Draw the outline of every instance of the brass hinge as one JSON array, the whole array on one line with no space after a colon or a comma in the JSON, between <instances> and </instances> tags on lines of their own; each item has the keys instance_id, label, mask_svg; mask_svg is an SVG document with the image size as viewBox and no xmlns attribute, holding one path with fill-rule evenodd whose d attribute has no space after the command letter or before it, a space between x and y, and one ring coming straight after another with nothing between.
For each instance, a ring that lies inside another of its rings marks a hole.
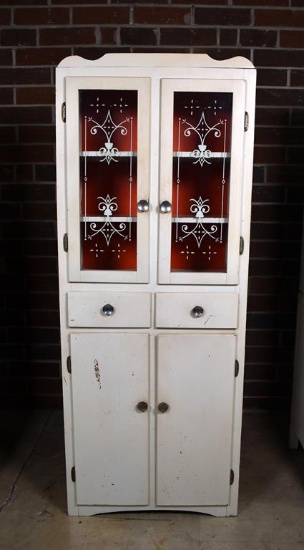
<instances>
[{"instance_id":1,"label":"brass hinge","mask_svg":"<svg viewBox=\"0 0 304 550\"><path fill-rule=\"evenodd\" d=\"M66 232L63 237L63 248L65 252L68 252L68 236Z\"/></svg>"},{"instance_id":2,"label":"brass hinge","mask_svg":"<svg viewBox=\"0 0 304 550\"><path fill-rule=\"evenodd\" d=\"M231 468L230 475L230 484L231 486L234 482L234 472Z\"/></svg>"},{"instance_id":3,"label":"brass hinge","mask_svg":"<svg viewBox=\"0 0 304 550\"><path fill-rule=\"evenodd\" d=\"M68 373L72 374L71 373L71 356L68 356L67 359L67 369Z\"/></svg>"},{"instance_id":4,"label":"brass hinge","mask_svg":"<svg viewBox=\"0 0 304 550\"><path fill-rule=\"evenodd\" d=\"M75 467L74 465L71 469L71 476L72 482L76 482L76 474Z\"/></svg>"},{"instance_id":5,"label":"brass hinge","mask_svg":"<svg viewBox=\"0 0 304 550\"><path fill-rule=\"evenodd\" d=\"M239 361L237 360L235 360L235 377L237 377L239 373Z\"/></svg>"},{"instance_id":6,"label":"brass hinge","mask_svg":"<svg viewBox=\"0 0 304 550\"><path fill-rule=\"evenodd\" d=\"M63 122L65 123L66 121L66 102L63 102L61 108L61 117Z\"/></svg>"},{"instance_id":7,"label":"brass hinge","mask_svg":"<svg viewBox=\"0 0 304 550\"><path fill-rule=\"evenodd\" d=\"M244 130L245 132L248 131L249 125L249 114L246 110L245 112L244 119Z\"/></svg>"},{"instance_id":8,"label":"brass hinge","mask_svg":"<svg viewBox=\"0 0 304 550\"><path fill-rule=\"evenodd\" d=\"M244 251L244 239L241 235L240 240L240 245L239 254L242 255Z\"/></svg>"}]
</instances>

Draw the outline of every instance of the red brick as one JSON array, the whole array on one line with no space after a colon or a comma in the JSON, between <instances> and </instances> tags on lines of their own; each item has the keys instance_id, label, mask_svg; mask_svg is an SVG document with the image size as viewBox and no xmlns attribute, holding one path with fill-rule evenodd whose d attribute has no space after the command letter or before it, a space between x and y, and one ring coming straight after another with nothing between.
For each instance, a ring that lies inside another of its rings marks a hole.
<instances>
[{"instance_id":1,"label":"red brick","mask_svg":"<svg viewBox=\"0 0 304 550\"><path fill-rule=\"evenodd\" d=\"M291 70L290 73L290 84L291 86L300 87L304 87L304 71L302 70Z\"/></svg>"},{"instance_id":2,"label":"red brick","mask_svg":"<svg viewBox=\"0 0 304 550\"><path fill-rule=\"evenodd\" d=\"M229 25L236 26L251 25L251 13L250 9L228 8L195 8L194 23L201 25L218 25L222 26Z\"/></svg>"},{"instance_id":3,"label":"red brick","mask_svg":"<svg viewBox=\"0 0 304 550\"><path fill-rule=\"evenodd\" d=\"M106 28L102 27L100 28L101 40L101 44L116 45L117 45L118 41L117 39L118 37L118 29L116 28L110 28L112 27Z\"/></svg>"},{"instance_id":4,"label":"red brick","mask_svg":"<svg viewBox=\"0 0 304 550\"><path fill-rule=\"evenodd\" d=\"M11 10L6 8L0 8L0 24L1 26L8 25L10 24L11 18Z\"/></svg>"},{"instance_id":5,"label":"red brick","mask_svg":"<svg viewBox=\"0 0 304 550\"><path fill-rule=\"evenodd\" d=\"M259 69L257 72L257 86L264 86L275 87L277 86L282 87L286 87L287 85L288 72L287 69L274 69L268 68L266 69Z\"/></svg>"},{"instance_id":6,"label":"red brick","mask_svg":"<svg viewBox=\"0 0 304 550\"><path fill-rule=\"evenodd\" d=\"M194 46L211 45L216 43L217 32L216 29L181 28L174 28L166 29L162 28L160 31L160 45L181 45Z\"/></svg>"},{"instance_id":7,"label":"red brick","mask_svg":"<svg viewBox=\"0 0 304 550\"><path fill-rule=\"evenodd\" d=\"M282 30L280 33L280 46L284 48L304 48L304 31L297 31L299 30L292 31Z\"/></svg>"},{"instance_id":8,"label":"red brick","mask_svg":"<svg viewBox=\"0 0 304 550\"><path fill-rule=\"evenodd\" d=\"M36 46L36 30L24 29L3 29L1 32L1 46L11 46L15 47L28 46Z\"/></svg>"},{"instance_id":9,"label":"red brick","mask_svg":"<svg viewBox=\"0 0 304 550\"><path fill-rule=\"evenodd\" d=\"M289 7L289 0L266 0L268 1L262 0L254 0L254 2L251 0L233 0L233 4L239 6L246 6L250 7L257 6L269 7L267 6L282 7Z\"/></svg>"},{"instance_id":10,"label":"red brick","mask_svg":"<svg viewBox=\"0 0 304 550\"><path fill-rule=\"evenodd\" d=\"M69 23L69 8L57 8L43 7L34 8L30 8L16 8L14 11L14 25L23 25L21 26L30 25L32 28L36 25L52 25L56 24L61 25L65 25Z\"/></svg>"},{"instance_id":11,"label":"red brick","mask_svg":"<svg viewBox=\"0 0 304 550\"><path fill-rule=\"evenodd\" d=\"M73 10L73 24L87 24L100 25L104 24L108 25L113 24L129 24L129 7L105 7L101 6L99 7L75 7Z\"/></svg>"},{"instance_id":12,"label":"red brick","mask_svg":"<svg viewBox=\"0 0 304 550\"><path fill-rule=\"evenodd\" d=\"M12 52L9 48L0 50L0 65L6 66L14 64L13 63L13 59Z\"/></svg>"},{"instance_id":13,"label":"red brick","mask_svg":"<svg viewBox=\"0 0 304 550\"><path fill-rule=\"evenodd\" d=\"M289 125L289 121L290 115L289 108L285 106L281 108L273 108L258 106L256 109L256 114L255 119L256 125L260 125L263 126L267 125L274 126L282 126L284 127Z\"/></svg>"},{"instance_id":14,"label":"red brick","mask_svg":"<svg viewBox=\"0 0 304 550\"><path fill-rule=\"evenodd\" d=\"M22 85L31 84L35 83L36 85L43 84L47 84L51 83L51 70L44 68L19 68L0 68L0 80L3 85Z\"/></svg>"},{"instance_id":15,"label":"red brick","mask_svg":"<svg viewBox=\"0 0 304 550\"><path fill-rule=\"evenodd\" d=\"M283 106L289 105L296 106L304 106L304 90L300 89L290 89L286 88L279 91L271 89L257 89L257 101L258 105Z\"/></svg>"},{"instance_id":16,"label":"red brick","mask_svg":"<svg viewBox=\"0 0 304 550\"><path fill-rule=\"evenodd\" d=\"M50 162L53 158L54 154L52 145L43 145L39 144L34 147L27 145L22 145L17 148L14 146L7 146L3 145L0 149L0 160L6 162L44 162Z\"/></svg>"},{"instance_id":17,"label":"red brick","mask_svg":"<svg viewBox=\"0 0 304 550\"><path fill-rule=\"evenodd\" d=\"M304 11L300 10L282 9L255 9L254 25L259 26L265 26L269 28L282 27L304 27Z\"/></svg>"},{"instance_id":18,"label":"red brick","mask_svg":"<svg viewBox=\"0 0 304 550\"><path fill-rule=\"evenodd\" d=\"M255 147L254 156L254 162L258 164L281 164L283 159L285 159L285 153L286 151L284 145L280 147L264 147L266 146L259 147ZM268 219L268 214L265 218Z\"/></svg>"},{"instance_id":19,"label":"red brick","mask_svg":"<svg viewBox=\"0 0 304 550\"><path fill-rule=\"evenodd\" d=\"M278 35L277 31L271 30L244 29L240 29L240 38L239 42L241 46L251 46L255 48L260 47L265 47L269 48L276 47L277 43Z\"/></svg>"},{"instance_id":20,"label":"red brick","mask_svg":"<svg viewBox=\"0 0 304 550\"><path fill-rule=\"evenodd\" d=\"M229 46L237 45L238 36L237 35L237 29L221 28L219 33L220 39L219 41L220 45Z\"/></svg>"},{"instance_id":21,"label":"red brick","mask_svg":"<svg viewBox=\"0 0 304 550\"><path fill-rule=\"evenodd\" d=\"M191 13L191 7L186 8L168 7L163 7L151 6L145 5L147 6L136 6L134 10L133 20L134 24L163 25L182 25L190 23Z\"/></svg>"},{"instance_id":22,"label":"red brick","mask_svg":"<svg viewBox=\"0 0 304 550\"><path fill-rule=\"evenodd\" d=\"M254 185L252 195L252 202L254 203L258 202L263 203L279 203L283 201L285 197L285 190L283 186L275 185L268 185L262 184L264 185Z\"/></svg>"},{"instance_id":23,"label":"red brick","mask_svg":"<svg viewBox=\"0 0 304 550\"><path fill-rule=\"evenodd\" d=\"M254 51L254 58L253 62L257 68L262 67L284 67L288 68L293 67L303 67L303 50L283 50L279 48L273 50L258 49Z\"/></svg>"},{"instance_id":24,"label":"red brick","mask_svg":"<svg viewBox=\"0 0 304 550\"><path fill-rule=\"evenodd\" d=\"M65 47L67 48L41 48L21 49L16 52L16 65L39 65L43 66L52 65L58 65L61 60L66 57L71 55L72 51L72 48Z\"/></svg>"},{"instance_id":25,"label":"red brick","mask_svg":"<svg viewBox=\"0 0 304 550\"><path fill-rule=\"evenodd\" d=\"M39 107L32 106L30 107L26 106L18 107L0 107L0 117L2 124L33 124L37 123L41 124L46 123L52 123L52 108L44 106L43 107L39 106Z\"/></svg>"},{"instance_id":26,"label":"red brick","mask_svg":"<svg viewBox=\"0 0 304 550\"><path fill-rule=\"evenodd\" d=\"M120 32L121 42L122 45L156 45L157 41L157 37L156 30L151 28L141 27L133 27L123 27Z\"/></svg>"},{"instance_id":27,"label":"red brick","mask_svg":"<svg viewBox=\"0 0 304 550\"><path fill-rule=\"evenodd\" d=\"M276 145L283 145L287 146L300 144L303 136L303 128L294 128L291 132L289 127L284 128L278 127L273 128L267 127L257 127L255 134L255 143L259 145L263 144L267 146L267 145L271 144L271 146Z\"/></svg>"},{"instance_id":28,"label":"red brick","mask_svg":"<svg viewBox=\"0 0 304 550\"><path fill-rule=\"evenodd\" d=\"M4 87L0 88L0 104L3 105L9 105L14 103L14 92L12 88L2 88Z\"/></svg>"},{"instance_id":29,"label":"red brick","mask_svg":"<svg viewBox=\"0 0 304 550\"><path fill-rule=\"evenodd\" d=\"M54 125L35 126L31 125L25 126L20 126L19 131L19 137L20 143L55 143L55 129Z\"/></svg>"},{"instance_id":30,"label":"red brick","mask_svg":"<svg viewBox=\"0 0 304 550\"><path fill-rule=\"evenodd\" d=\"M25 105L35 105L54 104L55 100L55 87L42 87L37 86L33 87L17 88L16 91L16 103L20 105L24 104Z\"/></svg>"},{"instance_id":31,"label":"red brick","mask_svg":"<svg viewBox=\"0 0 304 550\"><path fill-rule=\"evenodd\" d=\"M85 44L95 44L96 41L95 30L94 28L75 28L77 27L61 29L63 28L57 27L59 28L52 28L44 29L40 30L39 35L39 44L43 46L56 45L62 45Z\"/></svg>"}]
</instances>

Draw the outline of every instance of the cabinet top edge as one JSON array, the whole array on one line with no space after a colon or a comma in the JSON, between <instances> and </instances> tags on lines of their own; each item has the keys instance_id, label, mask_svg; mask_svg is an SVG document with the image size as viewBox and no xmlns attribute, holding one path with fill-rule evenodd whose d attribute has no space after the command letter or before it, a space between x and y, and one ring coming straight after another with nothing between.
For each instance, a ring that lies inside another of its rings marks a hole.
<instances>
[{"instance_id":1,"label":"cabinet top edge","mask_svg":"<svg viewBox=\"0 0 304 550\"><path fill-rule=\"evenodd\" d=\"M151 53L109 53L95 60L89 60L76 55L67 57L60 62L57 68L86 67L118 67L122 66L137 67L141 66L160 67L181 67L185 68L190 67L204 68L215 67L213 68L255 69L254 65L247 58L239 56L234 57L223 60L216 60L206 54L193 54Z\"/></svg>"}]
</instances>

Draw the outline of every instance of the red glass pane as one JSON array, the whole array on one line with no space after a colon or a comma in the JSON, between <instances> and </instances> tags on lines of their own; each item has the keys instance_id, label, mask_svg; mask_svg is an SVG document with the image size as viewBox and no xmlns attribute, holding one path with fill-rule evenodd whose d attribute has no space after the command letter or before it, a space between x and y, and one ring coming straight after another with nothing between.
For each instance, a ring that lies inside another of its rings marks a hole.
<instances>
[{"instance_id":1,"label":"red glass pane","mask_svg":"<svg viewBox=\"0 0 304 550\"><path fill-rule=\"evenodd\" d=\"M172 184L172 226L171 271L204 271L225 272L227 268L227 238L229 214L230 162L232 111L232 93L193 92L174 92L174 110Z\"/></svg>"},{"instance_id":2,"label":"red glass pane","mask_svg":"<svg viewBox=\"0 0 304 550\"><path fill-rule=\"evenodd\" d=\"M126 224L126 229L129 235L125 240L121 235L123 228L123 224L113 223L111 227L99 223L95 225L95 230L88 234L96 233L90 238L85 236L85 229L83 223L81 229L82 253L82 269L97 270L136 270L137 266L136 237L137 226L136 223ZM105 238L109 239L108 245Z\"/></svg>"},{"instance_id":3,"label":"red glass pane","mask_svg":"<svg viewBox=\"0 0 304 550\"><path fill-rule=\"evenodd\" d=\"M82 249L82 269L103 270L137 270L137 234L136 227L137 205L137 90L79 90L80 118L80 205Z\"/></svg>"},{"instance_id":4,"label":"red glass pane","mask_svg":"<svg viewBox=\"0 0 304 550\"><path fill-rule=\"evenodd\" d=\"M222 227L218 227L216 231L214 226L206 224L202 227L196 227L196 224L189 224L186 226L182 224L178 224L178 229L173 227L171 249L171 271L198 272L226 272L227 268L227 258L226 254L227 248L227 223Z\"/></svg>"}]
</instances>

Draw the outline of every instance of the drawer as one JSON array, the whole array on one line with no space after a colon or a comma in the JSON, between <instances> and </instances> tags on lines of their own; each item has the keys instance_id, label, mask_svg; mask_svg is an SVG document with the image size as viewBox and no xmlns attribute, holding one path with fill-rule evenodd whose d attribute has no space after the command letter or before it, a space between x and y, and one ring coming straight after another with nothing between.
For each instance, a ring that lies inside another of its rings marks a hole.
<instances>
[{"instance_id":1,"label":"drawer","mask_svg":"<svg viewBox=\"0 0 304 550\"><path fill-rule=\"evenodd\" d=\"M121 328L125 327L130 328L150 327L151 321L151 300L150 293L109 292L68 292L68 325L71 327L82 327Z\"/></svg>"},{"instance_id":2,"label":"drawer","mask_svg":"<svg viewBox=\"0 0 304 550\"><path fill-rule=\"evenodd\" d=\"M238 319L238 294L223 294L183 293L158 293L156 296L156 327L161 328L180 328L203 329L232 329L237 327Z\"/></svg>"}]
</instances>

